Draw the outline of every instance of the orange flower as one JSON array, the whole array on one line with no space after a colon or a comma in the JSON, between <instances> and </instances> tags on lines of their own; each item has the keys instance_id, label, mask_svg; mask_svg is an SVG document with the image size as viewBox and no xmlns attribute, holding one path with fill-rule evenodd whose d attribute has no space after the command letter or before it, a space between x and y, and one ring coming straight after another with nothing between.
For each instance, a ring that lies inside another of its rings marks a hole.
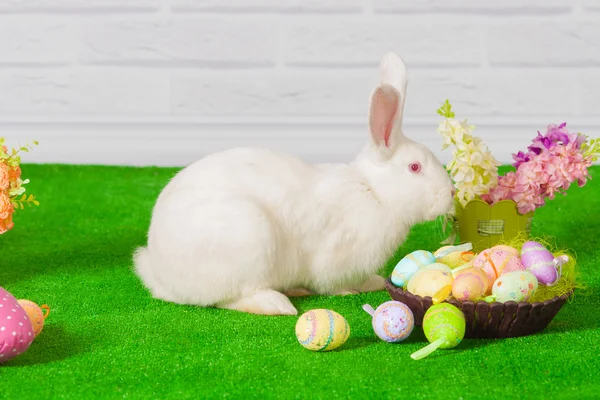
<instances>
[{"instance_id":1,"label":"orange flower","mask_svg":"<svg viewBox=\"0 0 600 400\"><path fill-rule=\"evenodd\" d=\"M0 234L2 234L13 228L14 224L12 220L12 213L8 218L3 220L1 218L0 221Z\"/></svg>"},{"instance_id":2,"label":"orange flower","mask_svg":"<svg viewBox=\"0 0 600 400\"><path fill-rule=\"evenodd\" d=\"M6 220L10 218L14 212L14 208L10 200L10 199L5 191L1 192L0 193L0 221Z\"/></svg>"},{"instance_id":3,"label":"orange flower","mask_svg":"<svg viewBox=\"0 0 600 400\"><path fill-rule=\"evenodd\" d=\"M4 191L8 189L10 184L10 174L8 168L6 164L0 163L0 191Z\"/></svg>"},{"instance_id":4,"label":"orange flower","mask_svg":"<svg viewBox=\"0 0 600 400\"><path fill-rule=\"evenodd\" d=\"M9 181L12 183L17 181L17 179L21 177L21 169L19 165L8 170L9 177Z\"/></svg>"}]
</instances>

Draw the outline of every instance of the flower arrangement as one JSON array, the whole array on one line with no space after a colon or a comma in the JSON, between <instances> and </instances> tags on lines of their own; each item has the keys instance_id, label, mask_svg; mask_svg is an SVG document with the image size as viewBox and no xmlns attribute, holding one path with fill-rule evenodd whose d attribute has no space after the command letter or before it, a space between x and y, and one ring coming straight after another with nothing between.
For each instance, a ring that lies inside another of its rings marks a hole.
<instances>
[{"instance_id":1,"label":"flower arrangement","mask_svg":"<svg viewBox=\"0 0 600 400\"><path fill-rule=\"evenodd\" d=\"M525 152L520 151L513 155L515 171L508 172L505 176L498 176L497 167L499 163L494 159L480 139L472 136L473 126L455 119L450 104L447 99L443 106L438 109L438 113L446 118L439 124L437 131L445 138L444 148L454 144L453 159L447 166L457 190L457 199L463 207L471 200L478 198L492 205L503 200L515 201L519 214L526 214L544 205L547 198L553 200L557 193L564 194L573 182L577 182L580 187L584 186L589 178L588 168L595 162L600 154L600 141L593 139L579 133L569 133L565 122L559 125L551 124L544 135L539 132Z\"/></svg>"},{"instance_id":2,"label":"flower arrangement","mask_svg":"<svg viewBox=\"0 0 600 400\"><path fill-rule=\"evenodd\" d=\"M32 206L33 205L39 206L39 203L33 194L25 195L26 190L25 185L30 181L27 179L23 180L21 177L20 158L20 152L28 152L31 146L23 146L18 149L13 149L9 152L8 148L4 144L6 140L0 136L0 235L13 228L14 224L12 218L15 209L24 209L26 205ZM36 146L39 142L33 142Z\"/></svg>"},{"instance_id":3,"label":"flower arrangement","mask_svg":"<svg viewBox=\"0 0 600 400\"><path fill-rule=\"evenodd\" d=\"M470 201L485 195L491 190L497 186L498 180L497 168L500 164L493 156L481 139L472 135L475 126L467 124L467 120L458 121L451 109L450 103L447 99L443 106L439 108L437 113L446 118L439 125L437 130L445 139L443 150L451 145L455 146L452 160L446 167L449 172L457 190L456 195L457 200L464 206Z\"/></svg>"}]
</instances>

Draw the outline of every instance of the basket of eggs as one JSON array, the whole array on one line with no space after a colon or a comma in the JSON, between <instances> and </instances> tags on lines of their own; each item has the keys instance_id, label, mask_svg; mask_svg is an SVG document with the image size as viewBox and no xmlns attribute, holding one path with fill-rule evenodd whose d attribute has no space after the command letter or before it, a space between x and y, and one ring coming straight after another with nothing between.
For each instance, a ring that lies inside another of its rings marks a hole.
<instances>
[{"instance_id":1,"label":"basket of eggs","mask_svg":"<svg viewBox=\"0 0 600 400\"><path fill-rule=\"evenodd\" d=\"M406 304L414 314L415 325L421 325L425 311L434 304L447 302L463 310L466 322L465 338L505 338L531 335L544 330L573 293L575 289L575 258L564 251L551 251L549 245L519 237L508 244L500 244L477 253L471 252L472 244L468 243L456 246L444 246L434 253L418 250L406 255L395 267L391 276L387 279L386 288L392 299Z\"/></svg>"},{"instance_id":2,"label":"basket of eggs","mask_svg":"<svg viewBox=\"0 0 600 400\"><path fill-rule=\"evenodd\" d=\"M530 238L534 211L559 194L565 194L574 181L582 188L589 178L588 167L600 157L600 141L567 130L566 123L549 125L545 134L538 133L525 152L514 153L512 169L501 177L498 172L499 164L480 137L473 136L474 126L456 118L448 99L436 112L443 117L436 130L444 139L443 149L453 147L452 159L446 166L456 190L455 198L456 208L451 224L452 234L445 243L455 244L457 232L460 245L442 247L434 253L420 250L410 253L398 263L386 284L386 288L393 299L404 303L413 311L416 325L420 325L426 310L434 304L447 302L461 309L466 319L466 338L502 338L524 336L540 332L546 328L575 290L575 258L567 252L559 250L542 239L534 240Z\"/></svg>"}]
</instances>

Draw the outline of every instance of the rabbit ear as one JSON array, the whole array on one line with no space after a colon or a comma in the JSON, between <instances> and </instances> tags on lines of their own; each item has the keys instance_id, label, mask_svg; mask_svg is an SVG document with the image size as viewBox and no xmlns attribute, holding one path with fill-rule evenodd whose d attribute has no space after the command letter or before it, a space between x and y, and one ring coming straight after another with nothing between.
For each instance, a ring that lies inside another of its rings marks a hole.
<instances>
[{"instance_id":1,"label":"rabbit ear","mask_svg":"<svg viewBox=\"0 0 600 400\"><path fill-rule=\"evenodd\" d=\"M372 138L377 147L391 149L395 143L392 143L392 133L394 129L394 121L397 114L400 100L398 91L393 87L387 84L382 84L376 88L372 95L369 118L369 125Z\"/></svg>"},{"instance_id":2,"label":"rabbit ear","mask_svg":"<svg viewBox=\"0 0 600 400\"><path fill-rule=\"evenodd\" d=\"M401 57L392 52L387 52L382 58L380 65L380 75L381 83L390 85L396 89L399 93L400 97L398 108L398 112L396 116L395 124L401 129L404 106L406 97L407 81L407 76L406 67Z\"/></svg>"},{"instance_id":3,"label":"rabbit ear","mask_svg":"<svg viewBox=\"0 0 600 400\"><path fill-rule=\"evenodd\" d=\"M376 88L371 97L371 101L369 121L369 126L374 143L382 150L386 153L392 152L404 136L402 132L402 120L405 96L407 83L406 78L406 68L401 58L393 53L389 52L382 58L380 70L381 76L381 84Z\"/></svg>"}]
</instances>

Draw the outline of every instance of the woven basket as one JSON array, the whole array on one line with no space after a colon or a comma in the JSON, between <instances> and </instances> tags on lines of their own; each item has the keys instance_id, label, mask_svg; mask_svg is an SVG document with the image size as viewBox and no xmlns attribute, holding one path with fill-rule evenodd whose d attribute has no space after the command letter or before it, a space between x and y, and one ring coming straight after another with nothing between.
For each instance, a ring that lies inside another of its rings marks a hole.
<instances>
[{"instance_id":1,"label":"woven basket","mask_svg":"<svg viewBox=\"0 0 600 400\"><path fill-rule=\"evenodd\" d=\"M475 303L471 301L460 301L453 299L446 302L454 305L463 311L466 322L465 338L505 338L525 336L538 333L545 329L573 292L569 292L568 294L541 302L530 303L526 302L517 303L512 301L501 303L496 302L490 303L479 301ZM392 299L406 304L414 314L415 325L421 326L424 314L432 304L432 297L422 297L411 293L395 286L388 277L386 284L386 288Z\"/></svg>"}]
</instances>

